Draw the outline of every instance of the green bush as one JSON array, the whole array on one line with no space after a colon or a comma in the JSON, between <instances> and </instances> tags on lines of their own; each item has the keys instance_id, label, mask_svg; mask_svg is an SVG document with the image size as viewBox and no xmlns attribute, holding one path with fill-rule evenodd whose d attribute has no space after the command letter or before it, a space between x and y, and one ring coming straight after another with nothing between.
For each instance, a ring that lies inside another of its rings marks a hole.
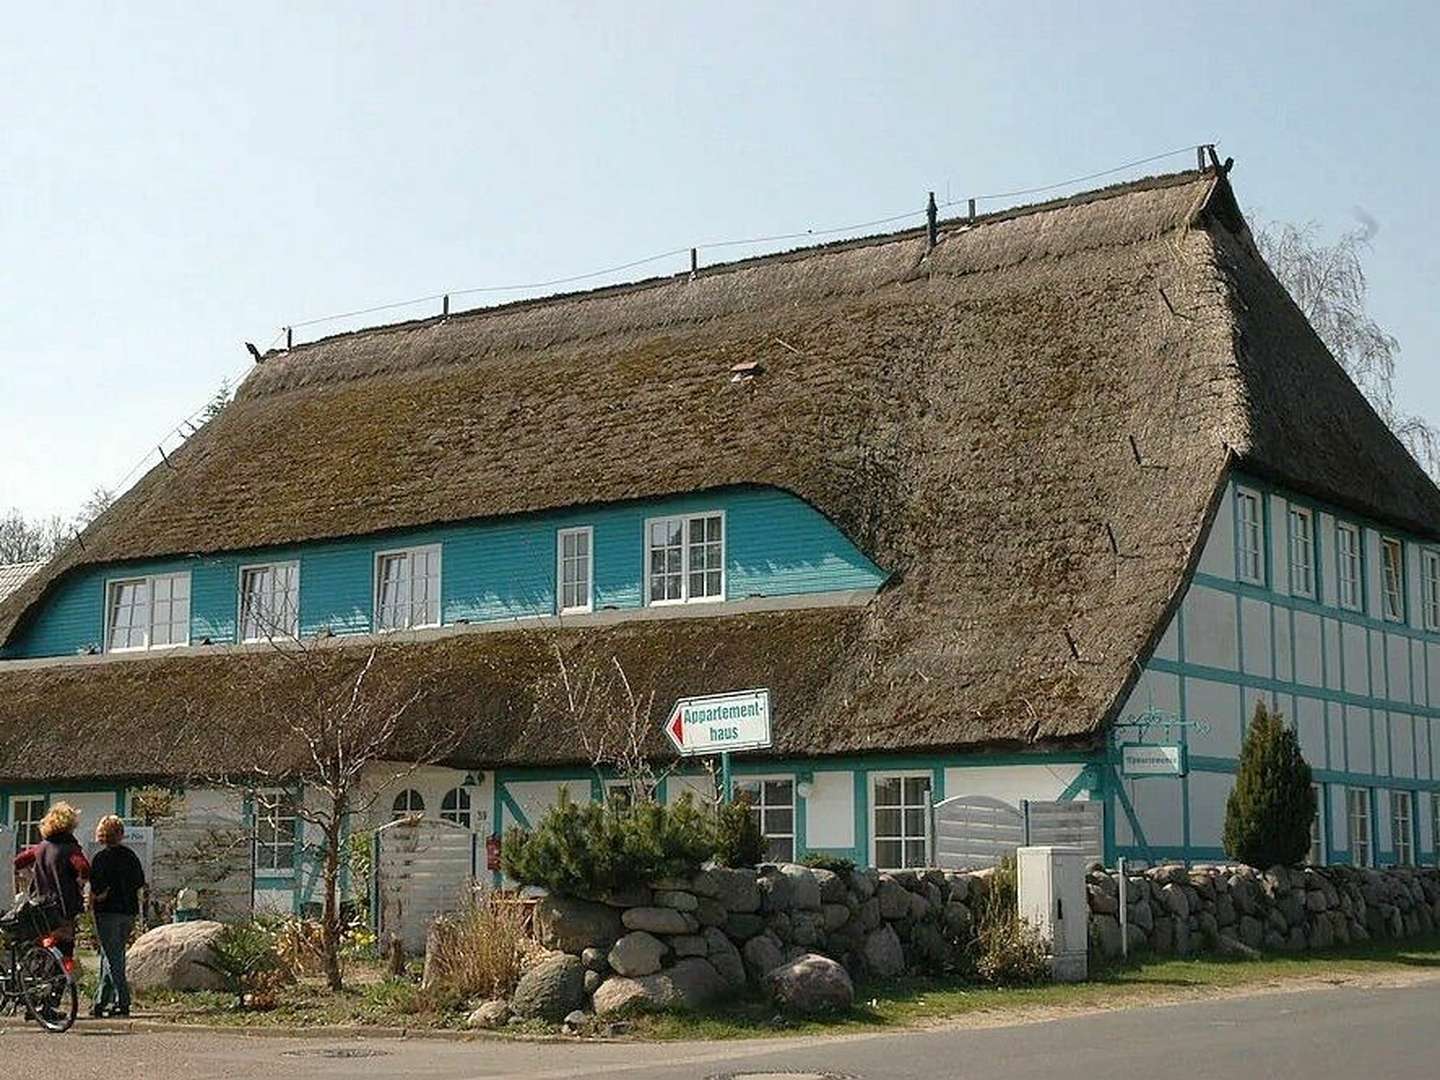
<instances>
[{"instance_id":1,"label":"green bush","mask_svg":"<svg viewBox=\"0 0 1440 1080\"><path fill-rule=\"evenodd\" d=\"M271 993L280 986L293 980L293 975L285 966L277 953L275 935L257 921L226 925L212 942L210 959L198 962L222 977L228 992L234 996L236 1008L245 1005L252 996Z\"/></svg>"},{"instance_id":2,"label":"green bush","mask_svg":"<svg viewBox=\"0 0 1440 1080\"><path fill-rule=\"evenodd\" d=\"M1235 786L1227 802L1223 841L1229 858L1263 869L1276 865L1293 865L1302 861L1310 848L1310 831L1317 809L1311 769L1303 758L1296 733L1285 725L1279 712L1270 712L1262 702L1257 704L1241 753Z\"/></svg>"},{"instance_id":3,"label":"green bush","mask_svg":"<svg viewBox=\"0 0 1440 1080\"><path fill-rule=\"evenodd\" d=\"M801 864L812 869L823 869L844 876L850 875L855 869L855 862L848 858L812 852L804 856L801 860Z\"/></svg>"},{"instance_id":4,"label":"green bush","mask_svg":"<svg viewBox=\"0 0 1440 1080\"><path fill-rule=\"evenodd\" d=\"M754 867L765 860L766 846L763 834L747 800L737 799L716 808L714 856L717 862L728 867Z\"/></svg>"},{"instance_id":5,"label":"green bush","mask_svg":"<svg viewBox=\"0 0 1440 1080\"><path fill-rule=\"evenodd\" d=\"M613 802L575 804L562 789L560 797L532 831L516 828L507 831L502 847L502 869L509 878L526 885L538 885L557 892L579 896L596 896L657 878L683 876L691 873L716 853L716 830L713 817L702 812L687 794L670 806L647 801L626 807Z\"/></svg>"}]
</instances>

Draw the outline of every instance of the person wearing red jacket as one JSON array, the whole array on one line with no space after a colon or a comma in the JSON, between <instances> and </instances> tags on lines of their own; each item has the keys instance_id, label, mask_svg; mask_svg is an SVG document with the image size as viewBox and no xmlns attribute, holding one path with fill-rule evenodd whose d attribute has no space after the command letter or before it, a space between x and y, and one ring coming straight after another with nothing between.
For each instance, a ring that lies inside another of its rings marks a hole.
<instances>
[{"instance_id":1,"label":"person wearing red jacket","mask_svg":"<svg viewBox=\"0 0 1440 1080\"><path fill-rule=\"evenodd\" d=\"M41 843L23 849L13 860L16 871L31 869L33 873L31 893L38 900L48 900L58 904L63 922L55 931L56 942L66 960L67 969L74 958L75 921L84 910L84 884L90 874L90 865L74 833L80 814L68 803L60 802L51 807L40 823Z\"/></svg>"}]
</instances>

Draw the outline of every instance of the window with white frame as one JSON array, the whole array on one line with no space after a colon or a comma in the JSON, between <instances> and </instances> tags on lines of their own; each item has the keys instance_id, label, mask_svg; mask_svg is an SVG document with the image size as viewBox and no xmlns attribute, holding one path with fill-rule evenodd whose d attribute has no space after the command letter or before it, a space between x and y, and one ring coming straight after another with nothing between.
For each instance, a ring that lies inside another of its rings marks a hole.
<instances>
[{"instance_id":1,"label":"window with white frame","mask_svg":"<svg viewBox=\"0 0 1440 1080\"><path fill-rule=\"evenodd\" d=\"M1392 840L1398 865L1409 866L1414 864L1413 823L1413 806L1411 793L1406 791L1391 791L1390 796Z\"/></svg>"},{"instance_id":2,"label":"window with white frame","mask_svg":"<svg viewBox=\"0 0 1440 1080\"><path fill-rule=\"evenodd\" d=\"M1440 550L1426 548L1422 552L1422 596L1424 625L1427 630L1440 631Z\"/></svg>"},{"instance_id":3,"label":"window with white frame","mask_svg":"<svg viewBox=\"0 0 1440 1080\"><path fill-rule=\"evenodd\" d=\"M589 526L559 530L557 534L557 606L559 614L590 612L593 608L593 530Z\"/></svg>"},{"instance_id":4,"label":"window with white frame","mask_svg":"<svg viewBox=\"0 0 1440 1080\"><path fill-rule=\"evenodd\" d=\"M872 789L872 809L874 844L874 865L886 869L924 867L929 861L931 809L930 804L931 776L888 776L875 778Z\"/></svg>"},{"instance_id":5,"label":"window with white frame","mask_svg":"<svg viewBox=\"0 0 1440 1080\"><path fill-rule=\"evenodd\" d=\"M256 792L254 798L255 834L255 868L258 873L289 873L294 871L297 830L297 817L293 795L283 792Z\"/></svg>"},{"instance_id":6,"label":"window with white frame","mask_svg":"<svg viewBox=\"0 0 1440 1080\"><path fill-rule=\"evenodd\" d=\"M43 797L20 797L12 800L11 807L11 821L14 831L16 853L41 841L40 823L48 810L48 800Z\"/></svg>"},{"instance_id":7,"label":"window with white frame","mask_svg":"<svg viewBox=\"0 0 1440 1080\"><path fill-rule=\"evenodd\" d=\"M1364 788L1347 788L1346 794L1348 841L1351 864L1357 866L1370 866L1372 857L1370 807L1370 791Z\"/></svg>"},{"instance_id":8,"label":"window with white frame","mask_svg":"<svg viewBox=\"0 0 1440 1080\"><path fill-rule=\"evenodd\" d=\"M424 813L425 807L423 796L414 788L401 791L392 802L392 820L399 820Z\"/></svg>"},{"instance_id":9,"label":"window with white frame","mask_svg":"<svg viewBox=\"0 0 1440 1080\"><path fill-rule=\"evenodd\" d=\"M1404 600L1403 548L1400 541L1382 537L1381 542L1382 570L1382 602L1384 619L1403 622L1405 609Z\"/></svg>"},{"instance_id":10,"label":"window with white frame","mask_svg":"<svg viewBox=\"0 0 1440 1080\"><path fill-rule=\"evenodd\" d=\"M1237 488L1236 500L1238 573L1241 580L1253 584L1264 584L1264 538L1262 505L1259 494L1244 488Z\"/></svg>"},{"instance_id":11,"label":"window with white frame","mask_svg":"<svg viewBox=\"0 0 1440 1080\"><path fill-rule=\"evenodd\" d=\"M1309 509L1292 505L1288 512L1289 534L1289 568L1290 588L1292 595L1312 599L1316 596L1315 551L1313 515Z\"/></svg>"},{"instance_id":12,"label":"window with white frame","mask_svg":"<svg viewBox=\"0 0 1440 1080\"><path fill-rule=\"evenodd\" d=\"M748 805L750 812L766 842L766 860L774 862L792 862L795 857L795 795L793 779L747 779L738 779L733 783L734 797Z\"/></svg>"},{"instance_id":13,"label":"window with white frame","mask_svg":"<svg viewBox=\"0 0 1440 1080\"><path fill-rule=\"evenodd\" d=\"M646 586L647 604L660 604L723 600L725 590L725 521L723 511L704 514L653 519L646 524L647 563Z\"/></svg>"},{"instance_id":14,"label":"window with white frame","mask_svg":"<svg viewBox=\"0 0 1440 1080\"><path fill-rule=\"evenodd\" d=\"M190 632L190 573L182 572L113 581L107 586L106 650L117 652L188 645Z\"/></svg>"},{"instance_id":15,"label":"window with white frame","mask_svg":"<svg viewBox=\"0 0 1440 1080\"><path fill-rule=\"evenodd\" d=\"M1318 785L1311 785L1316 799L1316 810L1310 825L1310 846L1306 861L1309 865L1320 866L1325 864L1324 838L1325 800L1324 789Z\"/></svg>"},{"instance_id":16,"label":"window with white frame","mask_svg":"<svg viewBox=\"0 0 1440 1080\"><path fill-rule=\"evenodd\" d=\"M1361 545L1360 529L1351 523L1339 522L1336 533L1338 561L1338 599L1341 606L1353 610L1359 610L1363 607Z\"/></svg>"},{"instance_id":17,"label":"window with white frame","mask_svg":"<svg viewBox=\"0 0 1440 1080\"><path fill-rule=\"evenodd\" d=\"M379 553L376 558L375 620L377 629L383 631L414 629L440 625L441 568L441 549L439 545Z\"/></svg>"},{"instance_id":18,"label":"window with white frame","mask_svg":"<svg viewBox=\"0 0 1440 1080\"><path fill-rule=\"evenodd\" d=\"M299 563L293 561L245 567L240 570L240 607L241 641L254 642L280 637L296 638L299 632L298 613Z\"/></svg>"},{"instance_id":19,"label":"window with white frame","mask_svg":"<svg viewBox=\"0 0 1440 1080\"><path fill-rule=\"evenodd\" d=\"M439 817L444 821L453 823L469 829L472 823L471 798L469 791L462 787L457 787L449 790L442 798Z\"/></svg>"}]
</instances>

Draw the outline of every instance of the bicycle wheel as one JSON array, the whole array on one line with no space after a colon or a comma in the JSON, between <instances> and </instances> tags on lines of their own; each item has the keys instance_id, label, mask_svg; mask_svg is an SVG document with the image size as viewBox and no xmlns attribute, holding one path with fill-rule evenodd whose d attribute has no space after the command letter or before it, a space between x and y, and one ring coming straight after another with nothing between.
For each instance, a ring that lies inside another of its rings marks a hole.
<instances>
[{"instance_id":1,"label":"bicycle wheel","mask_svg":"<svg viewBox=\"0 0 1440 1080\"><path fill-rule=\"evenodd\" d=\"M54 950L33 944L18 957L18 967L22 994L36 1020L47 1030L55 1033L64 1032L74 1023L78 1010L78 993L75 983L66 973L61 958Z\"/></svg>"}]
</instances>

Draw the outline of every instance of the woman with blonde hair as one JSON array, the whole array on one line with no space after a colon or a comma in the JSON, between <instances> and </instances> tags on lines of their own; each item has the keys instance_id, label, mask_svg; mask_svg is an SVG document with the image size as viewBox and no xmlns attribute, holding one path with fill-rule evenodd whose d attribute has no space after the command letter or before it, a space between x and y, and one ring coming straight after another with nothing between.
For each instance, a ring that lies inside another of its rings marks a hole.
<instances>
[{"instance_id":1,"label":"woman with blonde hair","mask_svg":"<svg viewBox=\"0 0 1440 1080\"><path fill-rule=\"evenodd\" d=\"M40 822L41 842L25 849L14 857L15 870L33 868L32 893L36 899L56 903L63 923L54 932L68 971L73 962L75 919L84 911L83 886L90 873L89 863L73 833L80 815L69 803L59 802L52 806Z\"/></svg>"},{"instance_id":2,"label":"woman with blonde hair","mask_svg":"<svg viewBox=\"0 0 1440 1080\"><path fill-rule=\"evenodd\" d=\"M91 1009L92 1017L106 1016L113 995L114 1007L109 1016L129 1016L131 1001L125 966L126 953L129 937L139 913L139 894L146 884L143 867L138 857L123 842L125 825L117 815L103 816L96 824L95 839L104 846L94 856L91 871L91 901L100 949L101 967L96 999Z\"/></svg>"}]
</instances>

